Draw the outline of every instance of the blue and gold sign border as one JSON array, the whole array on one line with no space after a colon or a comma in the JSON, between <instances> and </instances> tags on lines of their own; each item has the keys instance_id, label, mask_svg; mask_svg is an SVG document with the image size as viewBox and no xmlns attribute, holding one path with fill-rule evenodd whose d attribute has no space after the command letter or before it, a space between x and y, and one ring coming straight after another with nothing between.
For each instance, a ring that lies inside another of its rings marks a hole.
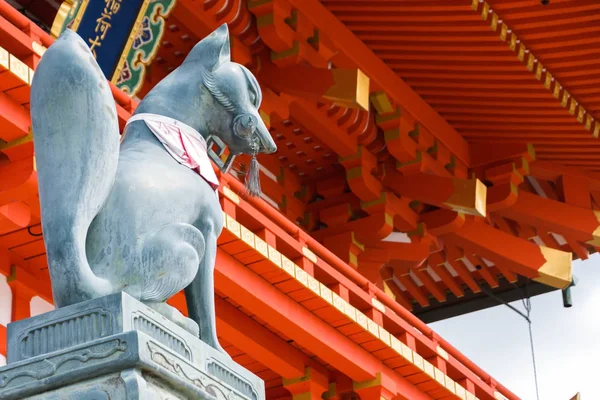
<instances>
[{"instance_id":1,"label":"blue and gold sign border","mask_svg":"<svg viewBox=\"0 0 600 400\"><path fill-rule=\"evenodd\" d=\"M154 58L159 48L166 24L165 20L175 6L176 0L145 0L142 5L131 30L127 41L113 74L110 79L115 85L133 97L142 86L147 68ZM60 7L51 29L51 34L56 38L67 28L77 31L90 0L64 0Z\"/></svg>"}]
</instances>

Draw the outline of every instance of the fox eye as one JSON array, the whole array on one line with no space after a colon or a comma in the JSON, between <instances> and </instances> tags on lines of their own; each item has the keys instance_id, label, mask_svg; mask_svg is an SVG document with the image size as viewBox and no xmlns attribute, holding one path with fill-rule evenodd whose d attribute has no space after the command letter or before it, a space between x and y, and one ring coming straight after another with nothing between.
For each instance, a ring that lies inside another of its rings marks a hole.
<instances>
[{"instance_id":1,"label":"fox eye","mask_svg":"<svg viewBox=\"0 0 600 400\"><path fill-rule=\"evenodd\" d=\"M248 138L253 135L257 125L256 121L254 116L250 114L243 114L237 116L234 120L234 132L238 137L243 138Z\"/></svg>"}]
</instances>

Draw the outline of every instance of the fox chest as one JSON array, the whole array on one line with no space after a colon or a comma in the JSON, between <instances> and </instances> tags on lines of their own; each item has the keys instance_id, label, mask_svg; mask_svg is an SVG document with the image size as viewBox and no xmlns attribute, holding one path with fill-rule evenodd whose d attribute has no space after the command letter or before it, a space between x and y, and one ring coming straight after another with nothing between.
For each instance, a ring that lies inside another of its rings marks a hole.
<instances>
[{"instance_id":1,"label":"fox chest","mask_svg":"<svg viewBox=\"0 0 600 400\"><path fill-rule=\"evenodd\" d=\"M208 183L194 171L178 163L167 154L163 154L159 157L148 154L131 153L133 154L121 154L117 175L112 197L122 205L128 205L124 211L133 213L138 220L136 224L149 225L162 224L166 222L183 222L195 225L205 222L210 222L214 223L213 219L221 219L221 208L216 193ZM135 207L135 210L129 209Z\"/></svg>"}]
</instances>

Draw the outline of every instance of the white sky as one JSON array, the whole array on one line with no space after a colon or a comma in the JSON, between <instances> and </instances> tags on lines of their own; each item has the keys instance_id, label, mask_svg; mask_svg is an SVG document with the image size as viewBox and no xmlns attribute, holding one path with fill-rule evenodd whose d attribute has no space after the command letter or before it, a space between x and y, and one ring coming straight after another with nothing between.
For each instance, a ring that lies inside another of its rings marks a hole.
<instances>
[{"instance_id":1,"label":"white sky","mask_svg":"<svg viewBox=\"0 0 600 400\"><path fill-rule=\"evenodd\" d=\"M574 273L579 279L576 287L572 289L573 308L563 308L561 292L553 292L531 298L532 308L531 315L541 400L570 400L577 392L581 393L582 400L600 400L600 392L597 380L596 364L600 356L600 256L596 254L584 262L574 261ZM524 400L536 400L527 322L520 316L505 306L500 306L430 324L433 329L486 371L499 382ZM510 303L522 310L521 301Z\"/></svg>"}]
</instances>

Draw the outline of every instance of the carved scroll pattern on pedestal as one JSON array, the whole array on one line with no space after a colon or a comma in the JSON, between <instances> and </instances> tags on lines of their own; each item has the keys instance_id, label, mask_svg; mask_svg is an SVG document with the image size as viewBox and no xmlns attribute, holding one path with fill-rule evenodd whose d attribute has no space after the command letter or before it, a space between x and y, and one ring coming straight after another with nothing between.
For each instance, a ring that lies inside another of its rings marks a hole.
<instances>
[{"instance_id":1,"label":"carved scroll pattern on pedestal","mask_svg":"<svg viewBox=\"0 0 600 400\"><path fill-rule=\"evenodd\" d=\"M72 353L47 358L24 366L6 370L0 377L0 389L5 388L14 380L19 379L18 385L20 385L48 378L58 373L74 370L71 361L76 361L82 364L86 364L91 360L98 360L105 359L119 352L125 352L127 349L127 342L117 339L96 345L86 349L82 349ZM61 367L67 363L70 363L69 368L64 369L68 371L61 371Z\"/></svg>"},{"instance_id":2,"label":"carved scroll pattern on pedestal","mask_svg":"<svg viewBox=\"0 0 600 400\"><path fill-rule=\"evenodd\" d=\"M148 345L152 360L162 367L182 378L189 383L205 391L219 400L247 400L247 397L238 395L237 393L223 386L213 379L192 366L186 363L181 362L154 343L149 342Z\"/></svg>"}]
</instances>

